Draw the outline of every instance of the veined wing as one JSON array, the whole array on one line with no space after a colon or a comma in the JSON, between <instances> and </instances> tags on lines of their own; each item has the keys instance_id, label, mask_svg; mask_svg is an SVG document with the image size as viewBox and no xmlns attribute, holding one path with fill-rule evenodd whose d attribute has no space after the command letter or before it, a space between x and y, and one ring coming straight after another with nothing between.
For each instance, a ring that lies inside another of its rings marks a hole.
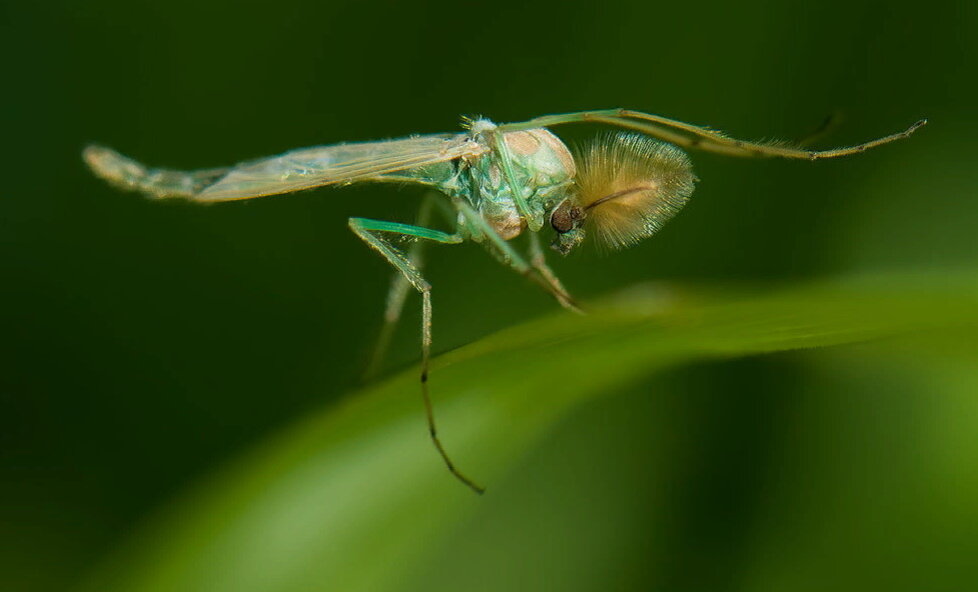
<instances>
[{"instance_id":1,"label":"veined wing","mask_svg":"<svg viewBox=\"0 0 978 592\"><path fill-rule=\"evenodd\" d=\"M384 141L332 145L294 150L278 156L246 162L229 168L197 171L180 171L147 167L106 147L93 145L84 149L83 158L96 175L122 188L136 190L155 198L182 197L200 201L219 201L243 199L286 193L327 185L372 180L381 180L396 173L465 157L476 157L489 149L465 134L439 134Z\"/></svg>"},{"instance_id":2,"label":"veined wing","mask_svg":"<svg viewBox=\"0 0 978 592\"><path fill-rule=\"evenodd\" d=\"M395 140L334 145L294 150L278 156L239 164L195 195L194 199L205 201L218 201L242 199L292 192L332 184L374 180L390 174L465 157L475 157L489 150L465 134L445 134L413 137Z\"/></svg>"}]
</instances>

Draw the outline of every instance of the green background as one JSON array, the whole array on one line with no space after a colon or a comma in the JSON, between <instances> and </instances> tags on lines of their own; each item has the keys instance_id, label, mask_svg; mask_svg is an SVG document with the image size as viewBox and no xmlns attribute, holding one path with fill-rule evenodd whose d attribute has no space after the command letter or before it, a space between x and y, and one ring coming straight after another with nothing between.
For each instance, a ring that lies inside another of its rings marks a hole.
<instances>
[{"instance_id":1,"label":"green background","mask_svg":"<svg viewBox=\"0 0 978 592\"><path fill-rule=\"evenodd\" d=\"M455 130L462 113L512 122L547 113L622 106L715 127L746 138L802 136L832 112L845 120L827 144L855 143L902 129L923 116L931 120L913 139L850 159L822 162L754 161L693 154L699 185L690 205L654 239L608 257L591 248L552 263L569 288L584 301L641 281L782 283L887 270L974 270L977 263L976 7L967 2L669 3L185 2L93 2L4 3L0 31L5 87L2 94L3 183L0 204L0 589L57 590L79 582L168 501L276 432L354 391L377 330L390 271L345 228L349 215L410 222L421 192L408 187L364 186L206 207L180 202L150 202L109 188L85 171L78 154L87 142L102 142L149 164L202 169L309 145ZM687 366L646 379L577 410L491 489L484 512L442 544L441 555L414 570L416 589L580 590L653 588L678 590L959 589L978 587L978 378L973 337L952 345L879 344ZM442 352L555 308L550 299L472 246L431 248L429 278L435 287L435 347ZM414 300L388 363L393 372L418 358ZM586 139L594 129L559 130L570 141Z\"/></svg>"}]
</instances>

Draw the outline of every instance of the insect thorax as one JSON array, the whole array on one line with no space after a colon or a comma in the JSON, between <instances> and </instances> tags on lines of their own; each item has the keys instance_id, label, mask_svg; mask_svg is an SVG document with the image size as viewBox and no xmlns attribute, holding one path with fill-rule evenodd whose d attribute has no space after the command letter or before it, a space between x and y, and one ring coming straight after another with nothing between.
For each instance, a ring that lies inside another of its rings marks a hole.
<instances>
[{"instance_id":1,"label":"insect thorax","mask_svg":"<svg viewBox=\"0 0 978 592\"><path fill-rule=\"evenodd\" d=\"M459 195L472 205L503 239L507 240L518 236L525 227L535 232L544 225L547 215L564 197L567 189L573 181L576 171L574 160L569 150L558 137L543 128L504 133L504 151L495 151L486 135L495 127L483 120L475 123L472 130L478 140L490 147L484 154L462 162ZM503 168L503 158L508 158L514 182L528 205L529 216L522 216L515 202L512 190ZM462 221L462 228L469 227Z\"/></svg>"}]
</instances>

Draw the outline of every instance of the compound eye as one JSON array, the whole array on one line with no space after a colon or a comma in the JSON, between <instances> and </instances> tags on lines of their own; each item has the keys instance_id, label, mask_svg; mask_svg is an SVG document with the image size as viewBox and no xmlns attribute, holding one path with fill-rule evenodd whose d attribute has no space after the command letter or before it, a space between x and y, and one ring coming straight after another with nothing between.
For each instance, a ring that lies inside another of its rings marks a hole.
<instances>
[{"instance_id":1,"label":"compound eye","mask_svg":"<svg viewBox=\"0 0 978 592\"><path fill-rule=\"evenodd\" d=\"M564 200L553 212L551 218L551 224L555 231L561 234L567 233L577 227L579 223L583 218L583 213L580 208L572 204L569 200Z\"/></svg>"}]
</instances>

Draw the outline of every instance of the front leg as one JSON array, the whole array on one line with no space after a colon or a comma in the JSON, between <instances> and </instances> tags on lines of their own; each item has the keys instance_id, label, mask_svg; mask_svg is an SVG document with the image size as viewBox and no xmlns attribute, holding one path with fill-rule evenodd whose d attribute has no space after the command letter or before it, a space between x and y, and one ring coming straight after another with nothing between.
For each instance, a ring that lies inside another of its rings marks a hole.
<instances>
[{"instance_id":1,"label":"front leg","mask_svg":"<svg viewBox=\"0 0 978 592\"><path fill-rule=\"evenodd\" d=\"M823 150L811 150L775 142L755 142L736 139L707 127L694 125L656 115L625 109L608 109L541 116L527 121L500 125L496 128L501 133L572 123L600 123L636 131L683 148L693 148L731 156L748 157L776 157L812 160L841 157L855 154L908 137L927 123L926 119L918 121L905 130L853 146Z\"/></svg>"},{"instance_id":2,"label":"front leg","mask_svg":"<svg viewBox=\"0 0 978 592\"><path fill-rule=\"evenodd\" d=\"M547 284L547 288L563 307L579 314L584 314L573 298L547 263L538 235L535 233L530 233L529 239L530 247L529 245L530 262L533 267Z\"/></svg>"},{"instance_id":3,"label":"front leg","mask_svg":"<svg viewBox=\"0 0 978 592\"><path fill-rule=\"evenodd\" d=\"M432 321L431 286L409 259L407 255L384 238L382 234L423 239L448 244L457 244L464 240L457 234L450 234L428 228L398 223L359 218L351 218L348 223L352 231L386 259L422 296L422 356L420 377L430 438L452 474L469 487L480 494L485 490L468 478L457 469L439 440L427 382L431 347L431 329Z\"/></svg>"},{"instance_id":4,"label":"front leg","mask_svg":"<svg viewBox=\"0 0 978 592\"><path fill-rule=\"evenodd\" d=\"M461 199L455 199L453 203L462 215L471 234L477 238L486 241L487 250L502 263L537 284L549 293L564 307L577 312L581 312L572 298L546 264L542 251L537 241L535 253L531 242L531 264L496 232L488 222L466 202ZM535 233L531 233L531 241L536 239Z\"/></svg>"}]
</instances>

